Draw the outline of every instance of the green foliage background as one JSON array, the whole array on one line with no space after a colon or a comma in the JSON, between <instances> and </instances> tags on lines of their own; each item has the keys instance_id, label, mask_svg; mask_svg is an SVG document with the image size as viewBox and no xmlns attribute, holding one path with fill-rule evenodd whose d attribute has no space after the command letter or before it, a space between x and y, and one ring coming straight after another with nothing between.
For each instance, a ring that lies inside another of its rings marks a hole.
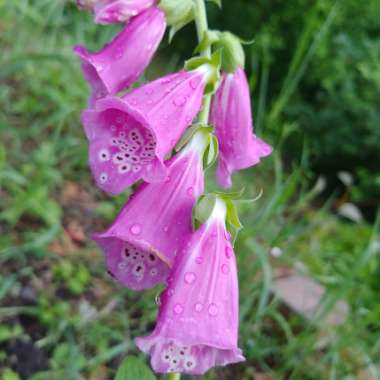
<instances>
[{"instance_id":1,"label":"green foliage background","mask_svg":"<svg viewBox=\"0 0 380 380\"><path fill-rule=\"evenodd\" d=\"M378 102L380 90L380 4L378 0L359 1L305 0L224 0L222 12L209 2L210 26L231 30L245 39L255 38L255 43L246 47L247 61L257 133L275 146L275 153L260 165L236 176L236 187L245 186L247 197L254 197L263 188L264 196L253 205L240 209L245 227L236 248L239 263L241 292L240 344L248 360L244 364L211 371L204 379L251 379L264 374L273 379L380 379L379 220L376 216L380 197L380 135ZM152 330L157 309L154 300L160 289L138 294L120 288L106 276L102 256L88 238L91 232L108 226L128 194L111 199L95 189L87 167L87 146L79 121L79 113L85 106L88 91L77 60L71 50L74 44L84 44L91 49L99 49L119 28L94 25L90 15L78 12L73 2L57 0L0 0L0 376L6 380L28 379L35 380L113 379L125 355L138 355L132 338ZM315 314L310 320L286 307L271 291L279 270L293 270L317 281L327 290ZM171 46L166 41L143 80L177 69L195 48L195 30L190 24L177 34ZM347 317L338 327L325 324L324 318L340 300L347 303ZM353 204L363 217L342 218L341 205ZM282 250L281 257L271 256L274 246ZM124 362L116 378L121 380L126 367Z\"/></svg>"}]
</instances>

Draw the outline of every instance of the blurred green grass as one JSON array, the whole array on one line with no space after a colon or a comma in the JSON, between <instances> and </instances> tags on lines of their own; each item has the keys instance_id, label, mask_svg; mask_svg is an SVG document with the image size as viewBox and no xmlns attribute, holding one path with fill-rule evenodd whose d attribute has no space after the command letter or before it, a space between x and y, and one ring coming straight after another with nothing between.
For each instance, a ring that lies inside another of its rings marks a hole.
<instances>
[{"instance_id":1,"label":"blurred green grass","mask_svg":"<svg viewBox=\"0 0 380 380\"><path fill-rule=\"evenodd\" d=\"M88 91L77 60L71 50L74 44L82 43L96 50L114 34L117 28L95 26L88 15L78 12L72 2L44 0L16 1L0 3L0 103L0 266L0 366L4 380L23 379L39 380L112 379L123 357L128 354L137 354L132 338L152 330L157 310L155 299L161 289L153 289L142 296L116 286L104 272L103 258L87 236L107 225L127 198L127 194L111 199L96 190L87 168L87 145L79 121L80 110L85 106ZM345 83L344 68L350 75L358 69L347 66L346 56L334 58L340 65L340 76L316 70L315 61L327 62L332 29L343 22L356 8L341 9L341 2L316 1L305 19L302 13L308 6L305 1L295 0L288 6L259 1L253 6L244 0L236 3L238 10L247 9L243 20L252 20L251 24L237 25L231 4L221 15L210 5L212 22L240 33L257 31L257 43L247 49L258 132L275 145L275 154L260 165L236 176L237 186L245 186L247 197L254 197L262 188L265 195L249 207L243 205L241 211L245 229L239 237L236 250L239 264L241 317L240 344L247 358L247 363L211 371L204 379L250 379L264 373L274 379L306 380L379 378L380 349L379 218L357 223L338 216L336 212L341 203L358 199L366 201L366 187L341 186L336 190L323 187L322 172L314 170L315 155L327 153L313 140L319 132L308 133L304 128L304 108L317 109L321 106L313 96L302 102L301 81L303 91L311 86L313 75L333 82L336 88ZM278 271L290 268L316 280L327 290L313 318L308 320L286 307L271 291ZM166 42L146 76L151 77L175 69L193 48L192 28L188 27L178 35L171 48ZM348 303L347 319L338 326L328 326L323 320L341 299ZM373 66L372 79L379 75L378 61L363 57L361 66L366 75ZM339 98L339 110L358 102L353 94L351 99ZM372 103L372 89L363 101L368 108ZM376 13L380 7L371 1L368 12ZM282 254L279 258L270 254L277 246ZM297 35L291 26L294 22L302 32ZM334 92L327 92L327 108L333 96ZM372 194L377 194L373 181L369 179ZM253 23L260 15L263 19L261 25ZM324 121L316 119L316 128L324 125ZM278 57L287 57L279 66ZM379 140L370 144L379 148ZM348 123L345 113L341 123ZM293 42L286 48L287 39ZM378 57L377 49L371 55Z\"/></svg>"}]
</instances>

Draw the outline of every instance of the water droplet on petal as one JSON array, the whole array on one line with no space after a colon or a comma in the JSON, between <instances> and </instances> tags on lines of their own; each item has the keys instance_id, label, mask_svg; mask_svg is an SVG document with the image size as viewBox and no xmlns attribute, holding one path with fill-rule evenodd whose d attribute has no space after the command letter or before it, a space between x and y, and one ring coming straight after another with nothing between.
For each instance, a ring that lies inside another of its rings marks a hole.
<instances>
[{"instance_id":1,"label":"water droplet on petal","mask_svg":"<svg viewBox=\"0 0 380 380\"><path fill-rule=\"evenodd\" d=\"M191 272L186 272L188 273L185 273L184 279L187 284L191 284L195 282L196 278L196 277L195 273Z\"/></svg>"},{"instance_id":2,"label":"water droplet on petal","mask_svg":"<svg viewBox=\"0 0 380 380\"><path fill-rule=\"evenodd\" d=\"M224 236L227 241L229 241L231 237L230 233L226 230L224 232Z\"/></svg>"},{"instance_id":3,"label":"water droplet on petal","mask_svg":"<svg viewBox=\"0 0 380 380\"><path fill-rule=\"evenodd\" d=\"M199 256L199 258L198 256L195 260L197 264L202 264L203 260L203 258Z\"/></svg>"},{"instance_id":4,"label":"water droplet on petal","mask_svg":"<svg viewBox=\"0 0 380 380\"><path fill-rule=\"evenodd\" d=\"M174 104L175 105L180 107L185 105L186 101L186 97L182 96L177 97L173 102Z\"/></svg>"},{"instance_id":5,"label":"water droplet on petal","mask_svg":"<svg viewBox=\"0 0 380 380\"><path fill-rule=\"evenodd\" d=\"M233 251L231 247L227 246L225 250L226 257L228 258L232 257L233 253Z\"/></svg>"},{"instance_id":6,"label":"water droplet on petal","mask_svg":"<svg viewBox=\"0 0 380 380\"><path fill-rule=\"evenodd\" d=\"M165 232L168 232L169 228L169 226L165 226L164 229Z\"/></svg>"},{"instance_id":7,"label":"water droplet on petal","mask_svg":"<svg viewBox=\"0 0 380 380\"><path fill-rule=\"evenodd\" d=\"M193 196L194 192L194 189L191 187L190 186L187 190L187 194L190 196Z\"/></svg>"},{"instance_id":8,"label":"water droplet on petal","mask_svg":"<svg viewBox=\"0 0 380 380\"><path fill-rule=\"evenodd\" d=\"M195 307L195 311L197 312L201 312L203 309L203 305L200 303L196 303L194 309Z\"/></svg>"},{"instance_id":9,"label":"water droplet on petal","mask_svg":"<svg viewBox=\"0 0 380 380\"><path fill-rule=\"evenodd\" d=\"M133 235L139 235L141 232L141 225L137 224L135 224L131 226L130 231Z\"/></svg>"},{"instance_id":10,"label":"water droplet on petal","mask_svg":"<svg viewBox=\"0 0 380 380\"><path fill-rule=\"evenodd\" d=\"M180 314L183 312L183 308L182 305L178 304L177 303L174 307L174 309L173 309L175 314Z\"/></svg>"},{"instance_id":11,"label":"water droplet on petal","mask_svg":"<svg viewBox=\"0 0 380 380\"><path fill-rule=\"evenodd\" d=\"M229 266L227 264L223 264L221 267L221 270L223 274L228 274L229 272Z\"/></svg>"},{"instance_id":12,"label":"water droplet on petal","mask_svg":"<svg viewBox=\"0 0 380 380\"><path fill-rule=\"evenodd\" d=\"M199 79L198 78L194 78L193 79L192 78L190 82L190 86L193 90L197 89L199 81Z\"/></svg>"},{"instance_id":13,"label":"water droplet on petal","mask_svg":"<svg viewBox=\"0 0 380 380\"><path fill-rule=\"evenodd\" d=\"M209 315L214 316L216 316L218 313L218 308L216 304L213 303L209 305L208 310Z\"/></svg>"},{"instance_id":14,"label":"water droplet on petal","mask_svg":"<svg viewBox=\"0 0 380 380\"><path fill-rule=\"evenodd\" d=\"M174 294L174 290L173 289L169 289L168 292L168 296L172 297Z\"/></svg>"}]
</instances>

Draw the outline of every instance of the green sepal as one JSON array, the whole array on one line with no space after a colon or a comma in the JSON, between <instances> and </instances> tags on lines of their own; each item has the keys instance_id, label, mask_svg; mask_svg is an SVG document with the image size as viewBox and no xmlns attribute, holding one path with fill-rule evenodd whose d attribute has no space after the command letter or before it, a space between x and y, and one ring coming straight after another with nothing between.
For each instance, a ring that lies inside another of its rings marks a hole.
<instances>
[{"instance_id":1,"label":"green sepal","mask_svg":"<svg viewBox=\"0 0 380 380\"><path fill-rule=\"evenodd\" d=\"M204 50L211 46L219 40L220 31L207 30L204 34L202 39L195 49L193 54L199 53Z\"/></svg>"},{"instance_id":2,"label":"green sepal","mask_svg":"<svg viewBox=\"0 0 380 380\"><path fill-rule=\"evenodd\" d=\"M206 0L208 1L215 4L220 8L222 8L222 1L220 0Z\"/></svg>"},{"instance_id":3,"label":"green sepal","mask_svg":"<svg viewBox=\"0 0 380 380\"><path fill-rule=\"evenodd\" d=\"M191 22L194 18L194 4L193 0L180 0L182 1L174 0L160 0L159 7L164 11L167 24L171 27L169 33L169 42L171 42L175 34L186 25Z\"/></svg>"},{"instance_id":4,"label":"green sepal","mask_svg":"<svg viewBox=\"0 0 380 380\"><path fill-rule=\"evenodd\" d=\"M206 133L211 133L213 129L211 126L201 123L196 123L186 130L186 131L183 135L180 140L175 147L175 151L177 152L181 150L191 139L195 134L197 132L201 130L205 132Z\"/></svg>"},{"instance_id":5,"label":"green sepal","mask_svg":"<svg viewBox=\"0 0 380 380\"><path fill-rule=\"evenodd\" d=\"M230 72L235 72L238 67L244 68L245 64L245 56L243 48L241 42L240 38L229 32L220 32L218 41L214 44L216 48L223 49L222 66L225 71Z\"/></svg>"},{"instance_id":6,"label":"green sepal","mask_svg":"<svg viewBox=\"0 0 380 380\"><path fill-rule=\"evenodd\" d=\"M169 43L171 43L176 33L185 26L191 22L194 18L194 11L192 10L187 14L188 15L179 22L172 25L169 32Z\"/></svg>"},{"instance_id":7,"label":"green sepal","mask_svg":"<svg viewBox=\"0 0 380 380\"><path fill-rule=\"evenodd\" d=\"M218 156L219 150L219 144L217 139L215 135L211 133L209 133L209 139L208 146L206 149L204 156L203 165L205 169L206 170L215 163L216 160Z\"/></svg>"},{"instance_id":8,"label":"green sepal","mask_svg":"<svg viewBox=\"0 0 380 380\"><path fill-rule=\"evenodd\" d=\"M210 58L202 56L195 57L190 59L186 61L184 66L186 70L194 70L204 65L208 65L212 68L212 72L208 79L205 89L204 94L210 94L214 93L218 85L220 77L220 70L222 58L222 53L220 49L216 50Z\"/></svg>"},{"instance_id":9,"label":"green sepal","mask_svg":"<svg viewBox=\"0 0 380 380\"><path fill-rule=\"evenodd\" d=\"M243 205L250 205L255 202L259 200L262 197L263 193L263 189L260 189L260 191L258 195L254 198L250 199L237 199L234 201L237 206Z\"/></svg>"},{"instance_id":10,"label":"green sepal","mask_svg":"<svg viewBox=\"0 0 380 380\"><path fill-rule=\"evenodd\" d=\"M237 228L232 225L231 224L227 222L226 224L228 232L230 233L231 237L230 241L231 241L232 246L234 247L238 236L241 229L242 228Z\"/></svg>"},{"instance_id":11,"label":"green sepal","mask_svg":"<svg viewBox=\"0 0 380 380\"><path fill-rule=\"evenodd\" d=\"M196 229L202 224L206 223L212 213L216 202L217 196L214 194L206 194L199 197L193 209L192 218L192 224L194 229Z\"/></svg>"},{"instance_id":12,"label":"green sepal","mask_svg":"<svg viewBox=\"0 0 380 380\"><path fill-rule=\"evenodd\" d=\"M220 198L228 200L229 199L233 200L237 200L241 198L245 191L245 188L243 187L238 191L230 192L226 192L216 191L215 194L217 194Z\"/></svg>"}]
</instances>

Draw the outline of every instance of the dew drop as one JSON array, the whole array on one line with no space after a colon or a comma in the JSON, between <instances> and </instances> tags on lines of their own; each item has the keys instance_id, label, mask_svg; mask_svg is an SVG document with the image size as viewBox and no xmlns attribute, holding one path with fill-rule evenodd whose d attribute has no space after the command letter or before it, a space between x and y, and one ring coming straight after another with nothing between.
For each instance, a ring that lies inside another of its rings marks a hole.
<instances>
[{"instance_id":1,"label":"dew drop","mask_svg":"<svg viewBox=\"0 0 380 380\"><path fill-rule=\"evenodd\" d=\"M216 316L218 313L218 308L216 304L213 303L209 305L208 310L209 315L214 316Z\"/></svg>"},{"instance_id":2,"label":"dew drop","mask_svg":"<svg viewBox=\"0 0 380 380\"><path fill-rule=\"evenodd\" d=\"M223 274L228 274L229 272L229 266L227 264L223 264L221 267L221 270Z\"/></svg>"},{"instance_id":3,"label":"dew drop","mask_svg":"<svg viewBox=\"0 0 380 380\"><path fill-rule=\"evenodd\" d=\"M185 273L184 279L185 283L190 284L194 283L196 279L196 277L195 273L191 272L186 272L188 273Z\"/></svg>"},{"instance_id":4,"label":"dew drop","mask_svg":"<svg viewBox=\"0 0 380 380\"><path fill-rule=\"evenodd\" d=\"M195 259L195 260L197 264L202 264L203 260L204 259L200 256Z\"/></svg>"},{"instance_id":5,"label":"dew drop","mask_svg":"<svg viewBox=\"0 0 380 380\"><path fill-rule=\"evenodd\" d=\"M192 78L190 82L190 86L193 90L197 89L199 81L197 78L193 78L193 80Z\"/></svg>"},{"instance_id":6,"label":"dew drop","mask_svg":"<svg viewBox=\"0 0 380 380\"><path fill-rule=\"evenodd\" d=\"M225 253L227 258L228 258L232 257L233 253L233 251L231 247L227 246L225 249Z\"/></svg>"},{"instance_id":7,"label":"dew drop","mask_svg":"<svg viewBox=\"0 0 380 380\"><path fill-rule=\"evenodd\" d=\"M180 314L183 312L183 308L182 305L178 304L177 303L174 307L174 309L173 309L175 314Z\"/></svg>"},{"instance_id":8,"label":"dew drop","mask_svg":"<svg viewBox=\"0 0 380 380\"><path fill-rule=\"evenodd\" d=\"M168 292L168 296L172 297L174 294L174 290L173 289L169 289Z\"/></svg>"},{"instance_id":9,"label":"dew drop","mask_svg":"<svg viewBox=\"0 0 380 380\"><path fill-rule=\"evenodd\" d=\"M203 305L200 303L196 303L194 309L195 307L195 311L197 312L201 312L203 309Z\"/></svg>"},{"instance_id":10,"label":"dew drop","mask_svg":"<svg viewBox=\"0 0 380 380\"><path fill-rule=\"evenodd\" d=\"M182 96L180 96L173 100L174 105L178 106L179 107L184 106L186 102L186 97Z\"/></svg>"},{"instance_id":11,"label":"dew drop","mask_svg":"<svg viewBox=\"0 0 380 380\"><path fill-rule=\"evenodd\" d=\"M230 233L226 230L224 232L224 236L227 241L229 241L231 237Z\"/></svg>"},{"instance_id":12,"label":"dew drop","mask_svg":"<svg viewBox=\"0 0 380 380\"><path fill-rule=\"evenodd\" d=\"M190 186L187 190L187 194L190 196L193 196L194 192L194 189L191 187Z\"/></svg>"},{"instance_id":13,"label":"dew drop","mask_svg":"<svg viewBox=\"0 0 380 380\"><path fill-rule=\"evenodd\" d=\"M169 228L169 226L165 226L164 229L165 232L168 232Z\"/></svg>"},{"instance_id":14,"label":"dew drop","mask_svg":"<svg viewBox=\"0 0 380 380\"><path fill-rule=\"evenodd\" d=\"M141 226L139 224L135 224L130 227L130 232L134 235L139 235L141 232Z\"/></svg>"}]
</instances>

